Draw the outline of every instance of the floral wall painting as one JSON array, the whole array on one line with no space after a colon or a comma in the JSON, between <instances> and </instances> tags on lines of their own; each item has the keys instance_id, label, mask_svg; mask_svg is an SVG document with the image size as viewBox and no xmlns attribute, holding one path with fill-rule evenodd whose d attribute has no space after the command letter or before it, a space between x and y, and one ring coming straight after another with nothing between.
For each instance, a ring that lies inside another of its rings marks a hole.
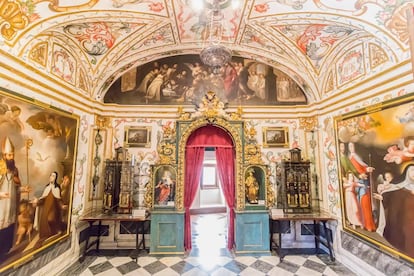
<instances>
[{"instance_id":1,"label":"floral wall painting","mask_svg":"<svg viewBox=\"0 0 414 276\"><path fill-rule=\"evenodd\" d=\"M351 81L356 79L361 76L365 73L364 62L363 58L364 56L362 45L359 45L351 50L340 59L337 64L338 81L338 85L340 86Z\"/></svg>"},{"instance_id":2,"label":"floral wall painting","mask_svg":"<svg viewBox=\"0 0 414 276\"><path fill-rule=\"evenodd\" d=\"M237 105L267 105L306 104L307 100L302 89L293 79L268 65L247 59L233 57L232 61L223 67L219 73L215 74L207 67L202 64L198 55L184 55L166 58L142 65L127 72L111 85L104 97L104 103L133 104L159 104L163 105L170 104L192 104L199 103L202 97L209 91L213 91L226 103Z\"/></svg>"},{"instance_id":3,"label":"floral wall painting","mask_svg":"<svg viewBox=\"0 0 414 276\"><path fill-rule=\"evenodd\" d=\"M63 80L71 84L75 84L75 79L76 65L77 65L76 61L70 53L63 47L57 44L53 44L53 57L52 72L57 76Z\"/></svg>"},{"instance_id":4,"label":"floral wall painting","mask_svg":"<svg viewBox=\"0 0 414 276\"><path fill-rule=\"evenodd\" d=\"M263 130L263 146L266 147L289 147L288 132L288 128L286 127L265 127Z\"/></svg>"},{"instance_id":5,"label":"floral wall painting","mask_svg":"<svg viewBox=\"0 0 414 276\"><path fill-rule=\"evenodd\" d=\"M71 114L43 104L39 105L30 99L8 90L0 89L0 226L0 274L10 268L18 265L56 243L68 237L70 232L72 196L79 122L79 118Z\"/></svg>"},{"instance_id":6,"label":"floral wall painting","mask_svg":"<svg viewBox=\"0 0 414 276\"><path fill-rule=\"evenodd\" d=\"M393 100L344 115L335 118L336 143L338 150L338 162L342 204L342 220L344 230L352 233L394 255L398 255L407 260L414 262L414 212L411 212L414 208L414 108L413 95Z\"/></svg>"},{"instance_id":7,"label":"floral wall painting","mask_svg":"<svg viewBox=\"0 0 414 276\"><path fill-rule=\"evenodd\" d=\"M129 126L125 127L125 143L126 147L150 147L151 145L151 127L136 127Z\"/></svg>"}]
</instances>

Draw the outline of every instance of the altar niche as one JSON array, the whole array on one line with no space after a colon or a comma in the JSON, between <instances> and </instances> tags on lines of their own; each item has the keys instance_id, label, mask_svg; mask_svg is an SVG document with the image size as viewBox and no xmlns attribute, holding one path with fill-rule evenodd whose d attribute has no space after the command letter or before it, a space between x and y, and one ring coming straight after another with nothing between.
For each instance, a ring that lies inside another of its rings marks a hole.
<instances>
[{"instance_id":1,"label":"altar niche","mask_svg":"<svg viewBox=\"0 0 414 276\"><path fill-rule=\"evenodd\" d=\"M181 250L190 251L192 247L191 240L191 223L190 208L195 195L199 188L203 158L206 147L215 148L217 160L217 169L222 187L228 212L227 249L234 249L238 252L269 252L269 243L267 239L260 239L268 236L268 213L267 208L273 204L274 200L267 177L266 165L260 164L261 158L261 151L256 139L245 139L245 127L244 122L241 118L241 108L234 113L226 113L225 106L211 90L205 95L196 112L192 114L183 112L179 109L180 118L176 123L173 140L170 134L167 140L158 142L165 148L170 145L176 144L176 155L172 154L166 157L163 150L159 150L160 159L163 165L168 164L177 169L174 205L174 210L165 209L162 211L155 205L153 200L155 183L151 183L152 189L147 190L147 203L153 208L151 226L151 251L155 254ZM253 163L259 174L259 185L257 203L249 202L246 199L245 172ZM175 238L169 240L161 239L161 233L167 231ZM167 243L172 241L176 244L153 244L161 240ZM246 205L260 206L260 209L255 208L247 210ZM245 154L246 149L249 153Z\"/></svg>"}]
</instances>

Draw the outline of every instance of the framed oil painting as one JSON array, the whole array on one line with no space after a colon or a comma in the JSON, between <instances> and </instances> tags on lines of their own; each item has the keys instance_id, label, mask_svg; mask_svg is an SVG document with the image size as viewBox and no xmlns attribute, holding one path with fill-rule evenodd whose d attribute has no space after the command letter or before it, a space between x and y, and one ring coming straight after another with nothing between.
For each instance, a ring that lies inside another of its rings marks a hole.
<instances>
[{"instance_id":1,"label":"framed oil painting","mask_svg":"<svg viewBox=\"0 0 414 276\"><path fill-rule=\"evenodd\" d=\"M174 207L175 205L176 177L177 177L176 168L170 165L160 165L154 167L153 176L153 185L154 189L153 196L154 203L153 204L154 208L161 207Z\"/></svg>"},{"instance_id":2,"label":"framed oil painting","mask_svg":"<svg viewBox=\"0 0 414 276\"><path fill-rule=\"evenodd\" d=\"M338 157L339 178L342 203L342 220L344 230L355 235L393 255L397 255L409 261L414 263L414 223L414 153L414 96L408 96L363 109L335 118L335 126Z\"/></svg>"},{"instance_id":3,"label":"framed oil painting","mask_svg":"<svg viewBox=\"0 0 414 276\"><path fill-rule=\"evenodd\" d=\"M263 147L281 147L285 148L289 147L288 132L288 128L286 127L266 127L264 128L263 129Z\"/></svg>"},{"instance_id":4,"label":"framed oil painting","mask_svg":"<svg viewBox=\"0 0 414 276\"><path fill-rule=\"evenodd\" d=\"M129 105L133 104L146 105L182 105L200 103L203 96L209 91L214 91L222 101L231 105L288 105L307 104L307 99L303 90L303 80L297 80L266 64L250 59L235 57L217 72L213 72L211 68L201 62L199 55L180 55L172 57L168 57L149 62L126 72L111 84L104 98L104 103L113 103Z\"/></svg>"},{"instance_id":5,"label":"framed oil painting","mask_svg":"<svg viewBox=\"0 0 414 276\"><path fill-rule=\"evenodd\" d=\"M0 89L0 143L1 147L0 172L0 274L10 268L15 267L69 236L71 219L73 183L75 170L75 163L79 122L79 118L71 114L43 104L39 104L29 98L5 89Z\"/></svg>"},{"instance_id":6,"label":"framed oil painting","mask_svg":"<svg viewBox=\"0 0 414 276\"><path fill-rule=\"evenodd\" d=\"M151 127L143 127L127 126L129 127L125 127L125 146L128 147L151 147Z\"/></svg>"}]
</instances>

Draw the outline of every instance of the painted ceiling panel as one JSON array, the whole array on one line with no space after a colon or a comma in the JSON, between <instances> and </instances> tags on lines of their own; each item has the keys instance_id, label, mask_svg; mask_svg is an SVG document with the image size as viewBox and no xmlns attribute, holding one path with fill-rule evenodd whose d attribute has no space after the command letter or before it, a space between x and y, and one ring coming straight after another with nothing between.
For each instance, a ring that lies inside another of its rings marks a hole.
<instances>
[{"instance_id":1,"label":"painted ceiling panel","mask_svg":"<svg viewBox=\"0 0 414 276\"><path fill-rule=\"evenodd\" d=\"M198 54L210 33L209 22L213 0L199 0L199 6L191 5L196 1L184 0L80 0L75 2L67 0L40 0L16 1L0 0L0 47L2 51L34 66L48 75L52 74L71 87L76 86L101 102L110 85L130 69L155 60L177 55ZM231 48L235 57L258 61L283 72L299 85L304 92L309 103L320 100L327 95L333 95L340 85L347 86L346 76L342 73L355 67L365 71L358 78L367 78L410 58L406 14L414 5L412 0L377 1L361 0L218 0L224 16L222 21L224 26L221 42ZM363 43L359 52L364 63L363 67L357 67L347 64L339 71L339 57L353 56L356 43ZM65 73L56 71L61 61L65 51L67 64L75 64L80 70L65 69ZM40 44L49 40L54 43Z\"/></svg>"}]
</instances>

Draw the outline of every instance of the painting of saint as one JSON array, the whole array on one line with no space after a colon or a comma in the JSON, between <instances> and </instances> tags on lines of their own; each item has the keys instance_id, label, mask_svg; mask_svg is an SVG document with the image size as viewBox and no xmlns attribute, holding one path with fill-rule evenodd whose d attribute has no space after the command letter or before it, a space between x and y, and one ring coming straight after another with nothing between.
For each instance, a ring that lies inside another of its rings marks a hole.
<instances>
[{"instance_id":1,"label":"painting of saint","mask_svg":"<svg viewBox=\"0 0 414 276\"><path fill-rule=\"evenodd\" d=\"M60 241L69 236L74 172L74 164L76 156L76 140L78 136L79 118L56 108L52 109L27 100L27 97L20 96L16 93L9 94L5 91L0 91L0 220L0 239L2 243L0 247L0 273Z\"/></svg>"},{"instance_id":2,"label":"painting of saint","mask_svg":"<svg viewBox=\"0 0 414 276\"><path fill-rule=\"evenodd\" d=\"M408 98L394 105L392 99L384 103L382 107L373 112L367 113L363 110L357 111L350 115L337 118L337 127L338 163L342 188L341 192L343 207L343 221L344 229L409 260L414 260L414 240L411 234L414 230L414 218L412 210L414 199L414 115L412 100ZM395 130L390 132L389 128Z\"/></svg>"}]
</instances>

